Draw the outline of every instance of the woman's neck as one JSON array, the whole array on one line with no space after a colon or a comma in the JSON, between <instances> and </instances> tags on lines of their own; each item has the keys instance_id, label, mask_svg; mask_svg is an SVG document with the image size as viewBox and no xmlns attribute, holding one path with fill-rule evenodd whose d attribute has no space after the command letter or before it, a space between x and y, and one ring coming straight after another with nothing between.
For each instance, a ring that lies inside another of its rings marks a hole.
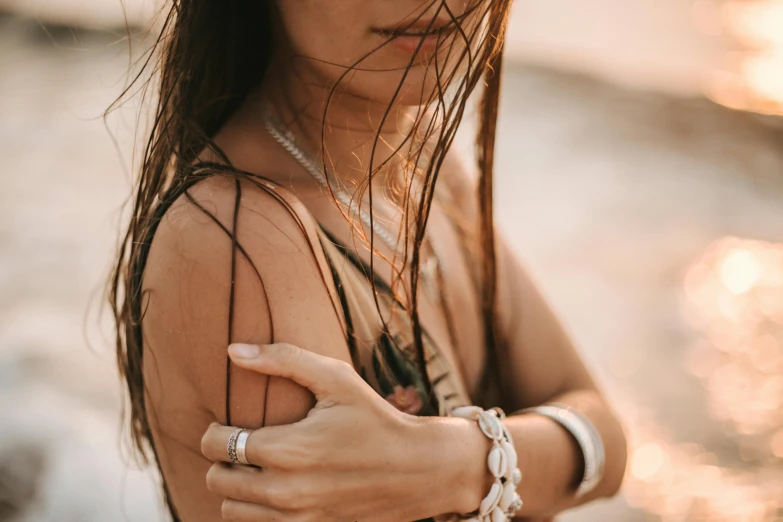
<instances>
[{"instance_id":1,"label":"woman's neck","mask_svg":"<svg viewBox=\"0 0 783 522\"><path fill-rule=\"evenodd\" d=\"M343 91L323 87L314 73L306 74L300 71L294 76L290 74L269 74L260 95L271 106L282 123L293 131L307 151L318 161L324 160L330 175L335 176L348 187L363 185L367 181L368 173L373 172L373 183L381 183L385 186L387 181L398 178L406 167L406 159L417 144L413 143L410 132L420 107L391 106L387 103L357 97ZM347 85L351 82L348 76L343 83Z\"/></svg>"}]
</instances>

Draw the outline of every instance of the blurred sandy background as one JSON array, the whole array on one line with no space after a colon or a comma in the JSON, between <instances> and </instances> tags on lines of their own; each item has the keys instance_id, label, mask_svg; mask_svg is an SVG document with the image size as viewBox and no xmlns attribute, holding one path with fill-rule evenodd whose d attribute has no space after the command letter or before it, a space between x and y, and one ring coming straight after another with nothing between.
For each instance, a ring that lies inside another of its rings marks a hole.
<instances>
[{"instance_id":1,"label":"blurred sandy background","mask_svg":"<svg viewBox=\"0 0 783 522\"><path fill-rule=\"evenodd\" d=\"M556 308L628 427L632 453L623 496L561 516L563 522L636 521L783 522L783 119L783 18L781 0L518 0L512 26L500 131L497 200L499 222ZM0 0L0 152L4 192L0 193L0 521L164 521L154 476L130 464L119 418L120 393L106 318L98 316L103 281L115 246L120 209L130 189L133 107L118 112L105 127L100 115L122 88L129 62L120 0ZM139 32L154 11L153 1L126 0L129 23Z\"/></svg>"}]
</instances>

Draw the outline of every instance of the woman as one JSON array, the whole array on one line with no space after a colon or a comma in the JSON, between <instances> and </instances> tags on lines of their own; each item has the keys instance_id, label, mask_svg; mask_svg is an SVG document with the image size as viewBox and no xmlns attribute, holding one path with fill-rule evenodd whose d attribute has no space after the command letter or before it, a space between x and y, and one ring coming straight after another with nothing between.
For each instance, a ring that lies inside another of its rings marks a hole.
<instances>
[{"instance_id":1,"label":"woman","mask_svg":"<svg viewBox=\"0 0 783 522\"><path fill-rule=\"evenodd\" d=\"M174 1L154 50L158 107L141 170L131 221L113 278L111 299L117 322L119 364L130 394L131 433L141 454L150 448L162 473L167 502L174 518L188 522L219 520L322 520L401 521L474 517L478 520L545 519L564 509L617 492L627 458L622 431L552 313L492 225L492 163L504 30L510 2L502 0L265 0L229 2ZM479 173L475 177L450 147L469 95L483 81L478 142Z\"/></svg>"}]
</instances>

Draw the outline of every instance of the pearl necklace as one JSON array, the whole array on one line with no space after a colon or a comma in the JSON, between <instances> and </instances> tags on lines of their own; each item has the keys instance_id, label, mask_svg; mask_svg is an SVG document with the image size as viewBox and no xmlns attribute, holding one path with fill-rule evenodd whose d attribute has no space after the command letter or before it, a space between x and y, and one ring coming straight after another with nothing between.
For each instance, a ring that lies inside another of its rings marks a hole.
<instances>
[{"instance_id":1,"label":"pearl necklace","mask_svg":"<svg viewBox=\"0 0 783 522\"><path fill-rule=\"evenodd\" d=\"M298 144L296 138L290 130L286 128L277 117L268 103L264 103L262 113L266 129L269 133L321 186L332 192L337 200L354 212L358 214L362 223L394 251L399 253L398 244L398 238L382 226L378 219L372 219L370 213L364 208L358 206L358 202L343 189L334 187L320 167L315 162Z\"/></svg>"},{"instance_id":2,"label":"pearl necklace","mask_svg":"<svg viewBox=\"0 0 783 522\"><path fill-rule=\"evenodd\" d=\"M346 190L333 186L320 166L300 147L294 134L281 122L268 102L263 102L262 107L262 115L267 132L305 169L318 184L332 192L337 200L358 215L363 224L392 249L395 253L399 253L398 238L388 230L384 228L377 219L372 219L369 211L359 205ZM430 247L431 255L420 267L422 278L426 291L431 299L436 299L438 295L438 289L435 281L440 262L438 254L432 241L428 241Z\"/></svg>"}]
</instances>

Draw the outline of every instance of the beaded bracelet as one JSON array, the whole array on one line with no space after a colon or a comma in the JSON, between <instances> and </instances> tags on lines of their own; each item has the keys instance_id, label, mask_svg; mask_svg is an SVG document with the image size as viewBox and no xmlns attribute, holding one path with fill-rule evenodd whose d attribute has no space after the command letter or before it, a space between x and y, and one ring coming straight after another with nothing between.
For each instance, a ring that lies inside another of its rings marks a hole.
<instances>
[{"instance_id":1,"label":"beaded bracelet","mask_svg":"<svg viewBox=\"0 0 783 522\"><path fill-rule=\"evenodd\" d=\"M478 511L466 516L468 522L505 522L512 519L517 511L522 507L523 502L516 492L517 486L521 480L521 470L517 467L518 459L510 433L502 421L505 417L503 411L498 408L486 410L476 406L466 406L453 409L449 415L475 421L484 435L492 441L492 447L487 458L488 468L495 480L488 494L481 502Z\"/></svg>"}]
</instances>

